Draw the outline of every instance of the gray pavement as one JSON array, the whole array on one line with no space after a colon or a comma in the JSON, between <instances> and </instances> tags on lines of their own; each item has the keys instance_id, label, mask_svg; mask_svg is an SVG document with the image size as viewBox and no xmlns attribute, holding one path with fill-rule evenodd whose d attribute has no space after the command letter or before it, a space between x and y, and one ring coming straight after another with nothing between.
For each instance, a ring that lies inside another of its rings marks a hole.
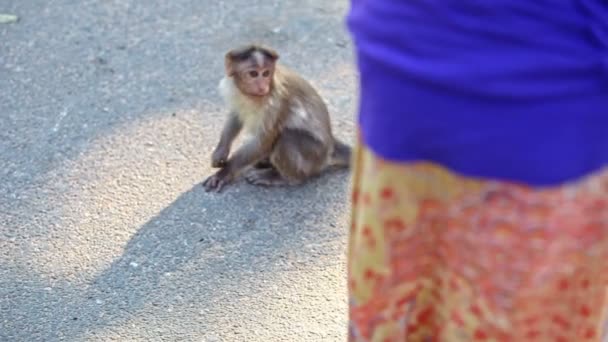
<instances>
[{"instance_id":1,"label":"gray pavement","mask_svg":"<svg viewBox=\"0 0 608 342\"><path fill-rule=\"evenodd\" d=\"M332 172L303 186L289 189L262 189L239 182L220 195L204 193L199 183L210 173L209 159L225 114L216 86L222 72L224 52L233 45L257 40L273 45L282 55L282 60L311 80L327 100L338 137L353 141L356 103L356 79L350 41L343 23L348 1L300 0L145 0L1 0L0 12L19 15L19 22L0 25L0 341L343 341L346 335L345 253L349 215L349 173Z\"/></svg>"}]
</instances>

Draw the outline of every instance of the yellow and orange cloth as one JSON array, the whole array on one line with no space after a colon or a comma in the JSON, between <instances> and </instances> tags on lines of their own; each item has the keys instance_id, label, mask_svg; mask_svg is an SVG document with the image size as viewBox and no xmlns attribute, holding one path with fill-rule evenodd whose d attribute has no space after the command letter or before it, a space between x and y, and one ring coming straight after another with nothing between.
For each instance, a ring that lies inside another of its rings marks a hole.
<instances>
[{"instance_id":1,"label":"yellow and orange cloth","mask_svg":"<svg viewBox=\"0 0 608 342\"><path fill-rule=\"evenodd\" d=\"M432 163L394 163L384 160L360 144L354 156L352 225L349 246L350 342L485 341L553 341L558 342L601 341L608 331L606 292L608 281L608 171L598 172L582 180L562 186L538 189L512 183L463 177Z\"/></svg>"}]
</instances>

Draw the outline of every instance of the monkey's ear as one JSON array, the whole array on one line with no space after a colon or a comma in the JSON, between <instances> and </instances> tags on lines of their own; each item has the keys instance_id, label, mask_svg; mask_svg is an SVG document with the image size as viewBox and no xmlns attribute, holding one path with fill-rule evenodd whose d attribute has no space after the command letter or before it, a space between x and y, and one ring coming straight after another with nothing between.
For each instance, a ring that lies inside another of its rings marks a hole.
<instances>
[{"instance_id":1,"label":"monkey's ear","mask_svg":"<svg viewBox=\"0 0 608 342\"><path fill-rule=\"evenodd\" d=\"M279 55L274 49L267 47L263 47L262 49L263 53L273 61L275 61L279 59Z\"/></svg>"},{"instance_id":2,"label":"monkey's ear","mask_svg":"<svg viewBox=\"0 0 608 342\"><path fill-rule=\"evenodd\" d=\"M253 46L245 46L233 49L227 52L225 56L225 67L226 75L233 76L236 72L235 64L239 62L243 61L250 57L251 53L253 52L254 48Z\"/></svg>"},{"instance_id":3,"label":"monkey's ear","mask_svg":"<svg viewBox=\"0 0 608 342\"><path fill-rule=\"evenodd\" d=\"M225 55L225 71L226 75L230 77L234 76L235 72L236 72L234 68L234 63L233 58L231 53L230 52Z\"/></svg>"}]
</instances>

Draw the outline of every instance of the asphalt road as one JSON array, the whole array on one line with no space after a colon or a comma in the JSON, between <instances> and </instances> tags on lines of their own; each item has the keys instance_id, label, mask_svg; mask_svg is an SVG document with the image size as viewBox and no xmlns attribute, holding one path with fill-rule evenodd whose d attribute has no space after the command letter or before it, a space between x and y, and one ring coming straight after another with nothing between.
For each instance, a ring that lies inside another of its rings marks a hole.
<instances>
[{"instance_id":1,"label":"asphalt road","mask_svg":"<svg viewBox=\"0 0 608 342\"><path fill-rule=\"evenodd\" d=\"M19 15L19 22L0 25L0 341L344 341L346 334L345 251L349 216L349 173L333 172L298 188L266 189L238 183L220 195L204 193L199 183L210 173L210 157L225 114L216 87L222 73L224 51L236 44L257 40L273 45L282 55L282 61L308 77L328 102L337 136L352 142L357 93L351 43L344 24L347 0L170 0L5 0L0 2L0 12Z\"/></svg>"}]
</instances>

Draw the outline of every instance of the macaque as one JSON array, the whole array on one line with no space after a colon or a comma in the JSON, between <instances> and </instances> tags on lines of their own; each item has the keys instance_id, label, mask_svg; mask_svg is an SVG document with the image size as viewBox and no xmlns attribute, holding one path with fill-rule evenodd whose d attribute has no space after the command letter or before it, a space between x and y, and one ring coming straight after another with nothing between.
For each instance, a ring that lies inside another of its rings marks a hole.
<instances>
[{"instance_id":1,"label":"macaque","mask_svg":"<svg viewBox=\"0 0 608 342\"><path fill-rule=\"evenodd\" d=\"M242 174L250 184L265 186L281 186L298 185L329 168L348 168L350 163L351 148L333 136L328 110L324 102L312 85L295 73L277 62L279 55L272 48L256 45L251 45L229 51L225 56L225 77L220 81L219 89L230 110L229 116L223 128L219 142L212 155L211 165L219 170L202 183L206 191L220 191ZM248 141L230 156L232 143L242 130L250 135Z\"/></svg>"}]
</instances>

